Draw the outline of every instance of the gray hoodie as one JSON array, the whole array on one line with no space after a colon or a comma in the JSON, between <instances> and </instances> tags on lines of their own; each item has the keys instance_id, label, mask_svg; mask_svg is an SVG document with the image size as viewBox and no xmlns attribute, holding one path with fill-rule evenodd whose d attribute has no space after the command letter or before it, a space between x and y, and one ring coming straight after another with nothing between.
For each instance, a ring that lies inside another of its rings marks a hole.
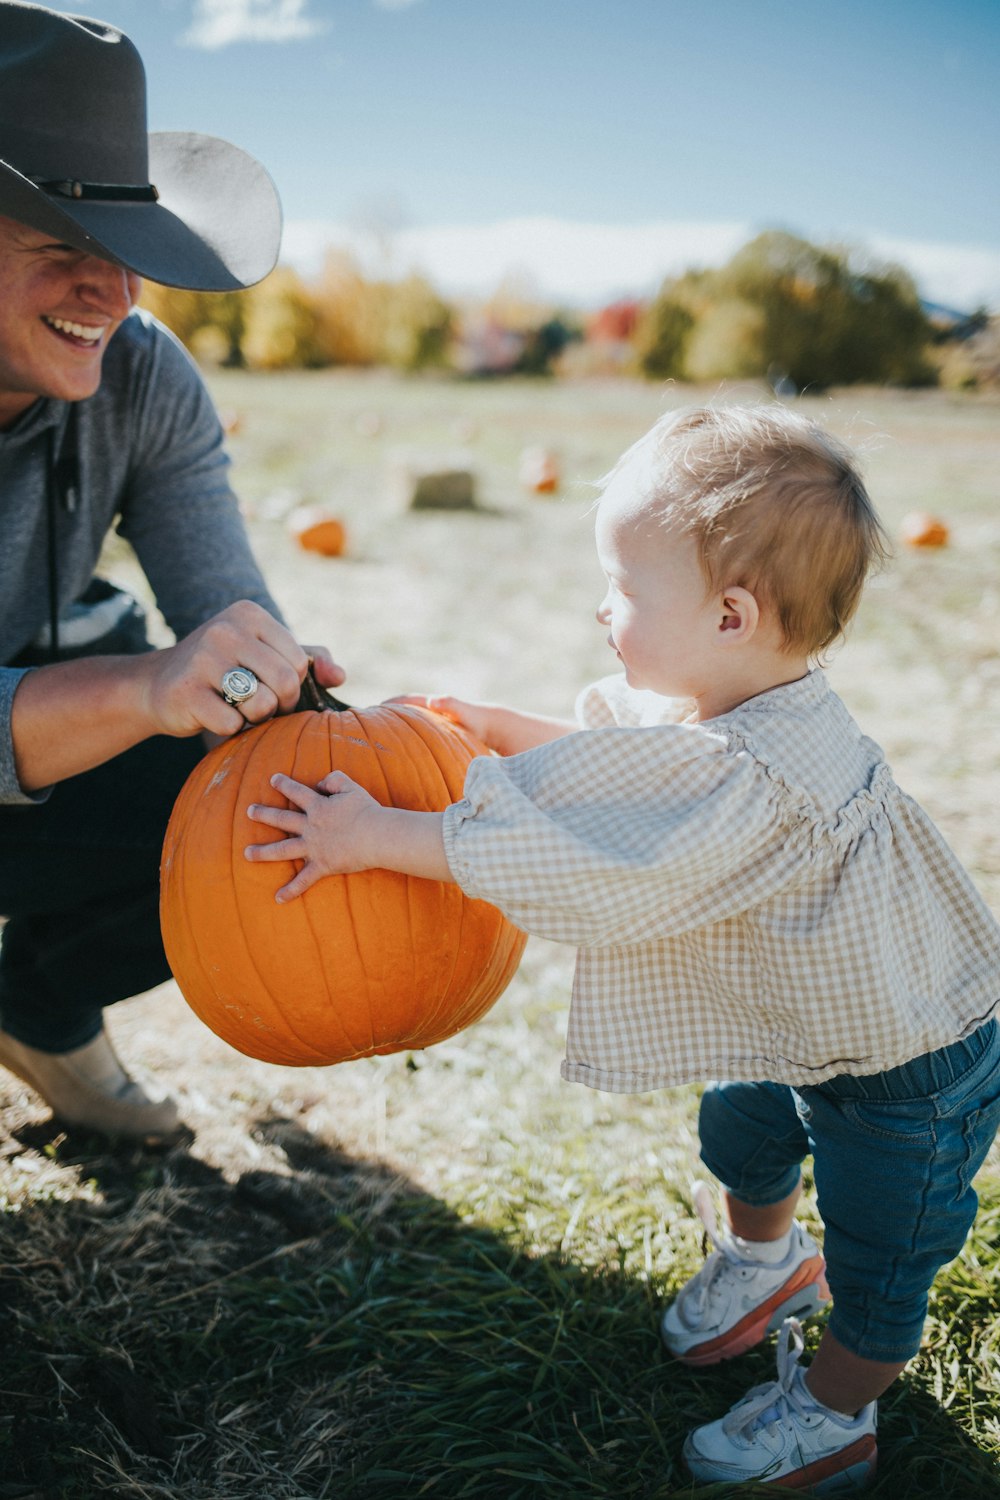
<instances>
[{"instance_id":1,"label":"gray hoodie","mask_svg":"<svg viewBox=\"0 0 1000 1500\"><path fill-rule=\"evenodd\" d=\"M133 546L167 624L179 639L238 598L252 599L280 618L253 556L227 475L228 465L220 423L197 369L175 337L144 312L136 311L119 328L105 352L101 388L78 406L79 492L73 512L60 507L58 518L59 613L64 613L90 582L106 537L113 525ZM41 398L0 436L0 662L8 663L45 631L49 618L46 484L50 428L65 426L69 403ZM16 781L10 730L11 702L23 671L0 666L0 803L31 802Z\"/></svg>"}]
</instances>

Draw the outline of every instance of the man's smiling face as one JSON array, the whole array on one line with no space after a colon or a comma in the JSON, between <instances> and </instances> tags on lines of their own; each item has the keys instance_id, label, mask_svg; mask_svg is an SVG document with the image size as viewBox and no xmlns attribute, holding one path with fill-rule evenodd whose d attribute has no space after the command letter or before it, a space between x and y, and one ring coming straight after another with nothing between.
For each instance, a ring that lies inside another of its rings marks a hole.
<instances>
[{"instance_id":1,"label":"man's smiling face","mask_svg":"<svg viewBox=\"0 0 1000 1500\"><path fill-rule=\"evenodd\" d=\"M74 249L15 221L0 216L0 429L8 426L40 396L77 401L93 394L100 384L103 354L111 337L135 303L142 285L139 278L110 262Z\"/></svg>"}]
</instances>

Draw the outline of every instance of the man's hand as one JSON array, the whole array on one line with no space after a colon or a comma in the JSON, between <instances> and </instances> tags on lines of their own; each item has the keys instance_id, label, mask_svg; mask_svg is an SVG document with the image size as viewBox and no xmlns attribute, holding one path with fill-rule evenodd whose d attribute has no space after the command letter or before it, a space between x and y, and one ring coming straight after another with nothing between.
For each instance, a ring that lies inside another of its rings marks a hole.
<instances>
[{"instance_id":1,"label":"man's hand","mask_svg":"<svg viewBox=\"0 0 1000 1500\"><path fill-rule=\"evenodd\" d=\"M307 658L312 661L315 678L319 686L326 689L338 687L344 682L346 673L333 659L326 647L307 645L303 647L307 654Z\"/></svg>"},{"instance_id":2,"label":"man's hand","mask_svg":"<svg viewBox=\"0 0 1000 1500\"><path fill-rule=\"evenodd\" d=\"M268 611L249 601L240 601L211 619L177 644L139 659L146 667L143 702L155 732L185 737L203 730L222 736L233 735L248 723L255 724L295 708L311 654L319 681L325 686L338 686L345 676L324 648L304 649ZM225 702L221 687L224 674L237 666L251 671L258 681L253 696L238 706Z\"/></svg>"},{"instance_id":3,"label":"man's hand","mask_svg":"<svg viewBox=\"0 0 1000 1500\"><path fill-rule=\"evenodd\" d=\"M339 686L345 675L323 647L305 650L275 618L254 602L240 601L221 612L174 646L136 655L85 658L43 666L25 674L17 686L12 706L11 725L18 779L24 792L33 792L83 772L110 759L153 735L194 736L200 732L227 738L247 725L295 709L310 654L314 660L317 679L323 686ZM240 708L226 703L222 693L222 677L235 666L252 670L258 682L257 690Z\"/></svg>"}]
</instances>

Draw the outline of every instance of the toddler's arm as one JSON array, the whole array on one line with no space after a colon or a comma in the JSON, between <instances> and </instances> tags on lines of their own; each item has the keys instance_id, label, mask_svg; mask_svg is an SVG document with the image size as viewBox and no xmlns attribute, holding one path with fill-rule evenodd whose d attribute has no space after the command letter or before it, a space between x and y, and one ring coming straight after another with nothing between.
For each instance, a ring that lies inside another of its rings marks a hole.
<instances>
[{"instance_id":1,"label":"toddler's arm","mask_svg":"<svg viewBox=\"0 0 1000 1500\"><path fill-rule=\"evenodd\" d=\"M388 701L399 703L408 703L427 708L454 720L502 756L512 755L576 731L579 727L575 722L526 713L498 704L468 701L449 696L401 695Z\"/></svg>"},{"instance_id":2,"label":"toddler's arm","mask_svg":"<svg viewBox=\"0 0 1000 1500\"><path fill-rule=\"evenodd\" d=\"M271 778L271 785L293 805L287 808L252 803L247 810L250 819L280 830L286 837L269 843L247 846L244 855L249 861L276 862L300 861L302 867L292 880L275 894L279 903L297 898L324 876L380 868L442 881L454 881L445 853L443 838L443 815L382 806L342 772L332 772L313 789L280 773ZM512 755L576 731L576 723L527 714L501 705L469 702L451 697L405 695L389 701L423 706L453 719L501 755Z\"/></svg>"},{"instance_id":3,"label":"toddler's arm","mask_svg":"<svg viewBox=\"0 0 1000 1500\"><path fill-rule=\"evenodd\" d=\"M331 772L314 790L280 773L271 777L271 785L292 803L290 809L252 803L247 809L249 818L284 832L283 840L246 847L244 856L251 861L302 861L302 867L292 880L275 894L279 903L295 899L324 876L380 868L442 881L453 881L443 844L443 814L384 807L342 772Z\"/></svg>"}]
</instances>

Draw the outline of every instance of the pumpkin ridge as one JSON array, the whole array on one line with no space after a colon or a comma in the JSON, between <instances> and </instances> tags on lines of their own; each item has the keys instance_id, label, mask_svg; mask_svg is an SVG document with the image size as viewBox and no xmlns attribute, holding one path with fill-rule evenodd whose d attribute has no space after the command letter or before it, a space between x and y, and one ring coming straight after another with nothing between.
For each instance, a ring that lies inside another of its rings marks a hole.
<instances>
[{"instance_id":1,"label":"pumpkin ridge","mask_svg":"<svg viewBox=\"0 0 1000 1500\"><path fill-rule=\"evenodd\" d=\"M190 823L179 824L171 820L161 862L161 884L160 899L161 913L169 906L182 929L179 937L172 933L169 943L165 941L164 946L171 972L176 968L175 955L182 951L188 955L193 955L206 987L212 987L205 960L195 939L193 925L190 920L186 903L179 900L171 903L170 898L174 889L179 889L182 883L183 865L186 858L185 835L190 828ZM176 805L194 808L196 804L195 782L193 778L185 783ZM208 1025L200 1011L196 1011L203 1023Z\"/></svg>"},{"instance_id":2,"label":"pumpkin ridge","mask_svg":"<svg viewBox=\"0 0 1000 1500\"><path fill-rule=\"evenodd\" d=\"M387 806L397 805L393 792L389 770L380 757L372 753L373 769L378 771L382 784L380 801ZM392 748L405 755L405 744L400 733L397 713L392 709L390 719L378 726L386 739L390 737L385 731L391 729L391 736L396 743ZM376 1027L369 993L368 1016L371 1054L377 1054L383 1042L375 1036ZM407 917L410 918L411 899L410 876L400 875L406 902ZM393 996L386 994L384 981L380 981L379 994L383 1003L393 1003ZM370 725L366 722L364 726L368 743L372 743L374 724ZM409 990L412 997L414 986L415 971L411 969ZM378 796L375 786L369 784L368 789L372 796ZM348 882L347 895L350 904L353 890ZM385 717L377 708L372 712L385 721ZM396 998L397 1008L400 1001Z\"/></svg>"},{"instance_id":3,"label":"pumpkin ridge","mask_svg":"<svg viewBox=\"0 0 1000 1500\"><path fill-rule=\"evenodd\" d=\"M374 1034L374 1025L370 997L366 992L365 999L365 1013L363 1019L363 1024L368 1037L364 1043L360 1043L353 1037L349 1039L358 1056L369 1056L374 1054L377 1044ZM351 930L357 930L359 911L358 899L362 893L362 889L358 885L352 886L350 882L344 881L344 906Z\"/></svg>"},{"instance_id":4,"label":"pumpkin ridge","mask_svg":"<svg viewBox=\"0 0 1000 1500\"><path fill-rule=\"evenodd\" d=\"M441 936L447 928L446 914L449 908L451 891L446 883L413 877L408 889L408 917L410 932L416 939L429 913L433 921L435 978L440 974L436 987L437 1005L432 1009L426 1006L420 1011L418 1027L409 1039L413 1045L425 1049L436 1030L438 1015L448 1004L455 968L453 960L447 972L436 967L445 948ZM408 743L419 745L419 756L410 748L410 766L416 774L417 794L412 800L418 804L418 810L438 811L450 801L449 788L436 752L441 745L429 742L427 731L427 716L416 706L402 705L407 711L404 715ZM417 959L418 943L412 942L414 989L420 984ZM433 741L440 742L440 736L433 726Z\"/></svg>"},{"instance_id":5,"label":"pumpkin ridge","mask_svg":"<svg viewBox=\"0 0 1000 1500\"><path fill-rule=\"evenodd\" d=\"M405 801L397 801L388 769L377 751L378 747L397 752L399 765L406 765L409 736L400 734L399 715L395 708L376 707L352 713L357 735L345 736L364 745L364 759L361 765L347 765L347 773L364 785L370 794L385 805L408 805ZM385 1037L377 1034L376 1016L394 1015L397 1021L400 1011L409 1016L413 1011L414 983L391 990L384 967L377 975L367 975L358 992L364 999L364 1015L359 1007L356 1019L365 1032L365 1041L348 1035L356 1056L378 1055L386 1049ZM343 908L351 930L363 932L370 928L374 901L373 878L377 872L361 872L352 878L339 877ZM384 884L387 897L401 891L409 906L409 876L379 870L377 874ZM331 737L330 750L332 762L334 741ZM342 983L336 987L343 991Z\"/></svg>"},{"instance_id":6,"label":"pumpkin ridge","mask_svg":"<svg viewBox=\"0 0 1000 1500\"><path fill-rule=\"evenodd\" d=\"M274 746L268 747L266 737L258 734L246 750L236 801L236 817L253 801L262 800L266 790L270 790L270 775L265 773L261 787L259 763L266 756L269 763L273 762ZM282 1007L271 983L261 974L258 966L254 964L259 984L268 1001L273 1018L298 1048L312 1055L319 1065L325 1061L324 1053L314 1042L302 1034ZM253 951L245 920L244 907L239 898L239 891L248 889L249 870L240 840L235 830L232 845L232 875L241 935L248 952ZM308 714L287 716L281 731L282 739L291 742L291 762L294 767L299 748L310 727ZM300 717L302 721L292 729L293 722Z\"/></svg>"},{"instance_id":7,"label":"pumpkin ridge","mask_svg":"<svg viewBox=\"0 0 1000 1500\"><path fill-rule=\"evenodd\" d=\"M252 878L240 852L245 841L242 828L245 802L262 798L248 798L245 791L255 742L253 730L245 733L227 744L228 769L223 804L208 797L219 788L218 775L209 762L201 776L199 807L202 821L192 823L188 831L192 848L207 840L208 862L216 851L221 862L224 845L230 879L216 884L210 895L208 924L211 940L206 955L211 1013L224 1012L228 1022L221 1026L208 1020L202 998L194 1006L203 1019L240 1050L257 1055L233 1036L241 1034L239 1025L228 1023L233 1016L241 1024L249 1019L260 1033L267 1035L274 1054L283 1061L294 1056L298 1039L282 1014L273 992L265 985L254 958L254 945L248 941L244 913L245 893ZM242 942L226 944L220 934L238 933ZM228 838L224 837L223 808L231 827ZM222 985L213 977L219 971L226 975ZM220 958L215 966L209 962L213 953ZM245 975L239 976L239 967L245 967ZM198 955L201 959L203 944L199 944Z\"/></svg>"},{"instance_id":8,"label":"pumpkin ridge","mask_svg":"<svg viewBox=\"0 0 1000 1500\"><path fill-rule=\"evenodd\" d=\"M412 1000L418 993L420 986L420 960L414 939L421 926L415 918L418 907L424 902L425 894L416 877L402 876L406 933L405 947L410 951L405 986L409 993L405 1034L402 1038L404 1045L423 1048L424 1015L414 1015ZM422 798L416 766L412 758L413 738L411 717L406 711L407 705L392 705L392 720L380 726L385 740L390 736L384 732L391 729L392 749L406 753L406 767L410 784L405 791L405 804L401 803L393 785L393 779L387 766L379 762L385 785L385 800L388 805L404 805L410 810L424 810L419 804ZM419 795L415 798L410 787L417 780Z\"/></svg>"},{"instance_id":9,"label":"pumpkin ridge","mask_svg":"<svg viewBox=\"0 0 1000 1500\"><path fill-rule=\"evenodd\" d=\"M467 976L469 967L461 941L444 944L442 934L450 931L458 912L460 931L467 901L455 886L442 882L420 882L410 887L409 913L411 930L418 933L423 925L418 917L414 922L415 902L419 900L428 908L433 898L437 960L443 955L446 961L437 972L436 1004L421 1013L419 1029L410 1039L412 1045L423 1048L452 1033L447 1018L454 1008L454 995L464 979L475 986L479 982ZM464 778L464 762L460 765L453 744L457 726L430 711L414 705L399 705L408 730L408 739L415 739L420 744L420 757L412 762L418 776L419 797L423 808L438 811L454 800L453 772L460 771Z\"/></svg>"},{"instance_id":10,"label":"pumpkin ridge","mask_svg":"<svg viewBox=\"0 0 1000 1500\"><path fill-rule=\"evenodd\" d=\"M242 748L230 742L202 759L183 791L188 797L188 819L182 825L184 831L179 843L182 853L178 876L182 874L185 867L194 868L198 862L196 851L206 830L211 841L213 823L221 821L217 816L220 797L230 822L234 821ZM186 927L193 940L180 951L195 962L203 977L205 990L218 1010L225 1015L224 1025L216 1028L226 1041L232 1041L233 1032L238 1035L230 1005L219 993L210 952L206 953L197 941L195 925L188 920ZM209 1024L201 1004L192 1006L204 1022ZM174 914L180 909L186 919L187 910L183 903L173 903ZM227 763L229 768L223 778L219 780L219 772ZM235 909L236 896L233 890L229 904ZM216 890L213 894L213 907L220 894ZM236 1019L243 1021L245 1017L241 1013Z\"/></svg>"},{"instance_id":11,"label":"pumpkin ridge","mask_svg":"<svg viewBox=\"0 0 1000 1500\"><path fill-rule=\"evenodd\" d=\"M161 905L165 945L182 993L205 1024L241 1053L273 1063L311 1066L429 1046L482 1017L510 982L526 939L497 909L466 897L459 886L380 870L325 877L294 903L276 904L272 895L289 877L289 863L245 861L247 802L268 800L270 772L282 768L312 787L335 765L391 806L437 811L461 794L467 762L486 749L451 721L408 705L383 705L347 714L301 711L253 728L202 759L178 797L164 841ZM269 828L263 843L282 837ZM503 967L491 974L499 954Z\"/></svg>"},{"instance_id":12,"label":"pumpkin ridge","mask_svg":"<svg viewBox=\"0 0 1000 1500\"><path fill-rule=\"evenodd\" d=\"M324 932L320 932L314 910L315 903L309 899L310 891L301 899L303 920L309 932L315 957L312 962L323 972L328 995L333 1002L324 1007L322 1012L325 1026L333 1019L340 1034L352 1057L367 1055L343 1019L343 1004L337 1005L337 1000L342 1000L342 980L335 968L331 973L327 966L326 954L330 946ZM315 778L313 771L299 774L297 753L308 733L309 740L319 739L327 774L334 769L334 745L339 736L332 735L325 711L319 711L319 723L312 714L303 725L296 742L296 754L292 760L291 776L300 781L308 774L308 784L312 785L324 777ZM339 882L344 894L344 903L350 914L350 893L348 884L342 876L330 875L323 879ZM355 724L359 724L359 716L356 711L350 709L350 715ZM338 714L337 720L338 728L343 722L344 714Z\"/></svg>"},{"instance_id":13,"label":"pumpkin ridge","mask_svg":"<svg viewBox=\"0 0 1000 1500\"><path fill-rule=\"evenodd\" d=\"M505 983L498 987L490 969L498 954L502 954L505 964L518 961L527 940L525 934L488 903L467 898L460 908L460 921L455 952L455 971L459 968L463 944L467 935L471 938L470 948L480 946L492 927L490 959L478 965L478 975L470 978L467 984L464 1001L448 1021L450 1027L456 1018L460 1029L483 1016L502 992ZM462 726L449 726L458 732L451 738L458 738L470 759L495 754ZM457 755L452 752L451 767L461 774L462 784L457 788L448 787L449 799L453 801L463 795L469 760L459 765ZM425 723L429 720L434 732L440 736L433 714L426 714Z\"/></svg>"},{"instance_id":14,"label":"pumpkin ridge","mask_svg":"<svg viewBox=\"0 0 1000 1500\"><path fill-rule=\"evenodd\" d=\"M487 910L492 910L494 931L490 956L491 963L495 955L498 937L503 925L495 910L487 908L485 904L467 899L458 906L459 921L448 985L433 1016L428 1018L429 1043L441 1039L437 1032L439 1023L453 1005L452 993L467 967L464 956L466 942L473 950L481 943L486 931ZM462 787L453 788L439 758L431 752L434 765L444 786L448 804L463 796L468 763L459 764L459 758L452 748L451 738L458 737L466 752L474 758L493 753L464 727L449 725L449 736L446 741L437 715L417 709L414 718L420 725L420 734L425 741L446 742L449 754L449 769L461 774ZM463 1025L484 1013L483 994L487 988L484 977L488 964L479 966L479 977L469 978L464 1002L453 1014L459 1016ZM458 736L451 736L451 729L458 730Z\"/></svg>"},{"instance_id":15,"label":"pumpkin ridge","mask_svg":"<svg viewBox=\"0 0 1000 1500\"><path fill-rule=\"evenodd\" d=\"M437 808L443 794L443 808L453 800L452 789L438 753L443 742L451 756L451 747L445 738L437 721L417 708L410 721L423 751L420 764L421 778L426 788L433 779L433 790L422 790L429 806ZM436 1007L423 1018L421 1034L424 1045L435 1038L443 1016L447 1014L462 962L462 933L467 914L464 903L459 901L458 906L461 916L456 942L452 944L446 980L442 984ZM451 904L451 889L446 886L438 891L439 916L443 917Z\"/></svg>"}]
</instances>

